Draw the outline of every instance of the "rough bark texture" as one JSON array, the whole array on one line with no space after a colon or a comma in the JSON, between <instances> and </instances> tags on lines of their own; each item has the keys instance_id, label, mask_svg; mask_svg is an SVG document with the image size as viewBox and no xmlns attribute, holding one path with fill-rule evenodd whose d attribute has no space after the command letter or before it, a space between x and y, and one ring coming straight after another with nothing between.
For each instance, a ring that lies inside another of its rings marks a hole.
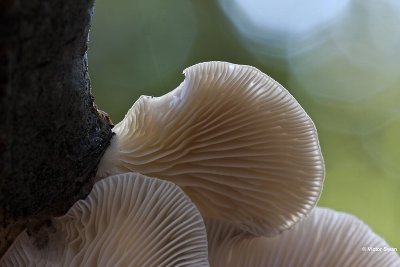
<instances>
[{"instance_id":1,"label":"rough bark texture","mask_svg":"<svg viewBox=\"0 0 400 267\"><path fill-rule=\"evenodd\" d=\"M0 113L3 117L0 121L0 211L0 255L2 255L19 232L26 227L34 232L46 218L63 214L73 203L87 195L91 188L98 163L111 138L111 129L107 117L97 111L90 93L90 83L87 70L87 39L94 0L32 0L28 1L8 0L0 0Z\"/></svg>"}]
</instances>

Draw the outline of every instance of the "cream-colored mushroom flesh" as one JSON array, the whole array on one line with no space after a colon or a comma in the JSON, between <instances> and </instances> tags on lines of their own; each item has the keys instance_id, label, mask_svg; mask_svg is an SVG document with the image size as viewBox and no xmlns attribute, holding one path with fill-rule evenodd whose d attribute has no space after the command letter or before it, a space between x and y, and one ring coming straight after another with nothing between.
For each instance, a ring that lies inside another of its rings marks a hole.
<instances>
[{"instance_id":1,"label":"cream-colored mushroom flesh","mask_svg":"<svg viewBox=\"0 0 400 267\"><path fill-rule=\"evenodd\" d=\"M288 267L339 267L400 267L400 257L382 238L377 235L363 222L351 215L324 208L315 208L309 216L289 230L275 237L251 237L232 224L218 219L210 219L206 220L209 243L209 258L210 266L221 267L249 266L254 267Z\"/></svg>"},{"instance_id":2,"label":"cream-colored mushroom flesh","mask_svg":"<svg viewBox=\"0 0 400 267\"><path fill-rule=\"evenodd\" d=\"M97 176L101 178L111 174L135 171L154 177L171 181L179 185L198 207L203 216L223 218L240 225L243 229L258 235L274 235L289 228L312 209L319 197L324 177L324 168L316 131L313 122L295 99L281 85L265 74L253 67L222 62L209 62L195 65L185 70L185 79L181 85L166 95L159 97L141 97L128 112L123 120L114 127L115 136L110 147L102 158Z\"/></svg>"},{"instance_id":3,"label":"cream-colored mushroom flesh","mask_svg":"<svg viewBox=\"0 0 400 267\"><path fill-rule=\"evenodd\" d=\"M95 184L93 189L86 199L79 201L69 210L67 214L54 220L54 233L50 233L49 243L41 250L32 245L26 232L22 233L0 261L0 266L86 266L175 266L208 266L207 253L207 241L204 223L200 214L195 206L185 194L175 185L169 182L151 178L135 173L129 173L110 177Z\"/></svg>"}]
</instances>

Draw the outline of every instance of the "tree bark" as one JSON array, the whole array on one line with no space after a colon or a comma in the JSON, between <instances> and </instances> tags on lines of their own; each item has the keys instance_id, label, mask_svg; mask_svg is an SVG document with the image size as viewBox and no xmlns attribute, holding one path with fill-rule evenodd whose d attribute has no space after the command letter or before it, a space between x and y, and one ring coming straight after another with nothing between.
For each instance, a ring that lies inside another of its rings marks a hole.
<instances>
[{"instance_id":1,"label":"tree bark","mask_svg":"<svg viewBox=\"0 0 400 267\"><path fill-rule=\"evenodd\" d=\"M93 0L32 0L28 1L8 0L0 0L0 113L2 117L0 121L0 221L0 255L3 255L16 236L26 227L34 232L38 225L49 217L62 215L78 200L84 198L91 190L98 163L112 137L111 124L107 116L97 110L90 92L90 84L87 65L87 41L93 7Z\"/></svg>"}]
</instances>

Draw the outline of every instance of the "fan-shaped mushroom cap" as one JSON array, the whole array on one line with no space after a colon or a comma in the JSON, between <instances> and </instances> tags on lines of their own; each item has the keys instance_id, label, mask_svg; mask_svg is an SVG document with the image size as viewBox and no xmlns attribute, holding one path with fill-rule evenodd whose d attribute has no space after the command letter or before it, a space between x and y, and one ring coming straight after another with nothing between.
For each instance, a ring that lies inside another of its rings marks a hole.
<instances>
[{"instance_id":1,"label":"fan-shaped mushroom cap","mask_svg":"<svg viewBox=\"0 0 400 267\"><path fill-rule=\"evenodd\" d=\"M86 199L77 202L64 216L54 219L55 233L50 235L49 245L40 250L32 245L26 232L22 233L0 261L0 266L100 266L208 266L207 253L207 241L204 223L200 214L188 197L176 186L172 183L146 177L139 174L129 173L107 178L95 184L93 189Z\"/></svg>"},{"instance_id":2,"label":"fan-shaped mushroom cap","mask_svg":"<svg viewBox=\"0 0 400 267\"><path fill-rule=\"evenodd\" d=\"M178 88L161 97L141 97L128 112L124 119L114 127L115 136L110 147L103 157L97 174L99 178L112 174L135 171L151 176L171 181L181 186L197 206L204 217L213 217L224 218L239 225L245 230L258 235L275 235L292 226L313 208L319 197L323 182L324 170L323 161L314 124L295 99L279 84L271 78L253 67L222 62L209 62L192 66L184 71L186 78Z\"/></svg>"},{"instance_id":3,"label":"fan-shaped mushroom cap","mask_svg":"<svg viewBox=\"0 0 400 267\"><path fill-rule=\"evenodd\" d=\"M389 251L390 247L382 238L377 235L363 222L351 215L324 208L315 208L309 216L289 230L275 237L251 237L232 224L218 219L207 219L206 224L209 243L209 256L210 266L221 267L249 266L254 267L288 267L339 267L396 267L400 266L400 257L395 251ZM374 248L379 248L383 251L373 252Z\"/></svg>"}]
</instances>

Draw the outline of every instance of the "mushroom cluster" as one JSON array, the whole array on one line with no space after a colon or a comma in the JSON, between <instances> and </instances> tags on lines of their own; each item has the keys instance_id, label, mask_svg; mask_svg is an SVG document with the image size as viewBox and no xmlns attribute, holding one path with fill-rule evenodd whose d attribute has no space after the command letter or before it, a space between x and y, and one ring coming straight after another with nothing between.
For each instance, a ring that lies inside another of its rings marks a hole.
<instances>
[{"instance_id":1,"label":"mushroom cluster","mask_svg":"<svg viewBox=\"0 0 400 267\"><path fill-rule=\"evenodd\" d=\"M205 62L184 70L186 78L176 89L161 97L141 97L128 112L124 119L113 128L115 135L100 163L94 187L86 199L77 202L64 216L53 219L47 247L37 248L31 243L26 232L21 234L0 261L0 266L211 266L220 267L243 266L247 267L272 266L400 266L400 256L394 251L377 252L366 248L390 247L366 225L353 216L327 209L315 207L321 193L324 177L324 164L315 127L311 119L287 90L271 78L253 67L222 62Z\"/></svg>"}]
</instances>

